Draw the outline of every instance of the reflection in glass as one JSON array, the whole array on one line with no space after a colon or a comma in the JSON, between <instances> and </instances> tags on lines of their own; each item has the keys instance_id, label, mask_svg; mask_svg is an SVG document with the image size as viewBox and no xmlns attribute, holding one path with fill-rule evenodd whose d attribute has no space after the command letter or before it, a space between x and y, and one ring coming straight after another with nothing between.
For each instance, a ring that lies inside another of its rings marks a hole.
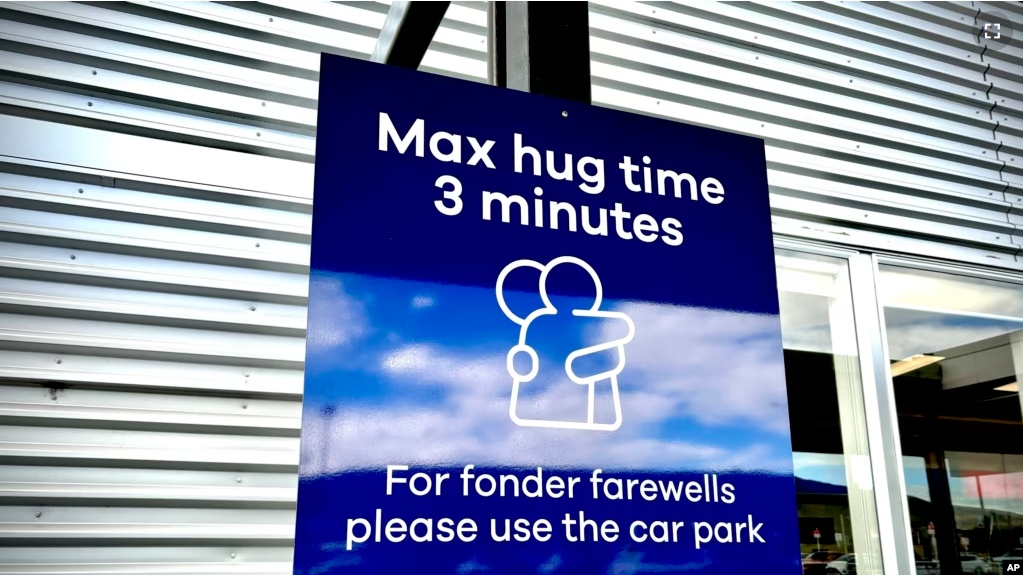
<instances>
[{"instance_id":1,"label":"reflection in glass","mask_svg":"<svg viewBox=\"0 0 1023 575\"><path fill-rule=\"evenodd\" d=\"M1023 429L1018 382L1023 372L1023 288L1016 284L882 265L879 286L884 312L899 423L910 524L918 572L939 572L944 575L998 573L1003 560L1023 553Z\"/></svg>"},{"instance_id":2,"label":"reflection in glass","mask_svg":"<svg viewBox=\"0 0 1023 575\"><path fill-rule=\"evenodd\" d=\"M875 508L853 316L846 262L838 259L779 250L776 254L786 374L793 443L803 574L845 573L882 574Z\"/></svg>"}]
</instances>

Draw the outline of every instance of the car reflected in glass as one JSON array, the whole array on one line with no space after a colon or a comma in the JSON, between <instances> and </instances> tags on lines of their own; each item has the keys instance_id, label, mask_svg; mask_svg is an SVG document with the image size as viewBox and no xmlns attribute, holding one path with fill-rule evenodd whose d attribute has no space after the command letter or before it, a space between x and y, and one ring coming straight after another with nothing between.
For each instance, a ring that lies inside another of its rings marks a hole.
<instances>
[{"instance_id":1,"label":"car reflected in glass","mask_svg":"<svg viewBox=\"0 0 1023 575\"><path fill-rule=\"evenodd\" d=\"M855 562L855 554L845 554L827 564L825 573L829 575L852 575L856 573Z\"/></svg>"},{"instance_id":2,"label":"car reflected in glass","mask_svg":"<svg viewBox=\"0 0 1023 575\"><path fill-rule=\"evenodd\" d=\"M989 562L984 558L975 553L967 552L961 552L959 555L963 575L983 575L993 573L994 570Z\"/></svg>"},{"instance_id":3,"label":"car reflected in glass","mask_svg":"<svg viewBox=\"0 0 1023 575\"><path fill-rule=\"evenodd\" d=\"M802 561L802 571L803 575L822 575L826 573L826 569L828 564L842 556L843 554L839 552L829 551L819 551L806 554Z\"/></svg>"}]
</instances>

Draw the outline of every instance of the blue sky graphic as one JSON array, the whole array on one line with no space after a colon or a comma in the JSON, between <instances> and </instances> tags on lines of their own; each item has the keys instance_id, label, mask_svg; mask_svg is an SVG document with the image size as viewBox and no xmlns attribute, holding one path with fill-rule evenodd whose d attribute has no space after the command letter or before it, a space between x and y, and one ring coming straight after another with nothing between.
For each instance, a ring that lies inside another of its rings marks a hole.
<instances>
[{"instance_id":1,"label":"blue sky graphic","mask_svg":"<svg viewBox=\"0 0 1023 575\"><path fill-rule=\"evenodd\" d=\"M791 459L778 317L636 302L605 300L600 308L626 311L636 324L636 339L625 347L626 366L620 377L624 426L615 434L515 427L507 413L512 378L505 368L506 353L517 341L519 327L502 314L492 289L314 271L312 275L302 469L303 476L385 464L389 457L433 464L519 461L524 466L558 461L583 466L653 469L746 469L791 474ZM560 313L559 319L528 335L546 370L524 393L519 411L533 409L575 420L581 412L567 405L585 399L583 389L564 378L563 358L571 351L621 335L622 326L601 324ZM506 295L511 310L522 316L542 306L536 293L512 292ZM567 297L553 300L559 310L589 308L593 299ZM619 360L613 350L589 363L597 372Z\"/></svg>"},{"instance_id":2,"label":"blue sky graphic","mask_svg":"<svg viewBox=\"0 0 1023 575\"><path fill-rule=\"evenodd\" d=\"M654 570L722 573L765 568L775 573L799 572L790 445L779 317L628 301L605 300L600 309L626 312L635 324L636 338L625 346L626 369L619 375L624 424L615 432L533 428L514 425L508 413L512 379L505 366L507 351L518 342L519 326L503 315L492 289L312 271L295 573L301 575L336 572L392 572L413 570L427 562L432 572L555 573L623 573ZM506 517L553 518L581 512L627 525L634 520L675 519L742 522L763 520L767 545L743 544L744 554L727 544L695 549L690 540L670 545L632 543L624 537L613 543L577 545L564 542L509 544L489 541L490 519ZM715 473L736 486L737 504L591 500L587 484L575 499L544 499L462 497L458 472L465 464L476 464L476 473L532 473L541 465L546 475L585 477L598 468L611 477L702 481L702 473ZM531 324L527 340L539 351L541 368L554 367L530 382L520 398L519 415L530 408L552 419L584 420L586 394L563 374L567 353L621 336L621 324L585 321L561 310L590 308L592 298L551 298L560 313L550 322ZM473 516L487 533L477 543L456 546L365 543L348 552L343 545L347 517L371 517L375 509L408 517ZM386 465L409 464L410 471L450 471L453 479L441 497L415 497L399 489L393 497L384 494ZM510 307L520 318L542 306L537 293L505 293ZM590 361L588 369L602 371L620 360L614 351Z\"/></svg>"}]
</instances>

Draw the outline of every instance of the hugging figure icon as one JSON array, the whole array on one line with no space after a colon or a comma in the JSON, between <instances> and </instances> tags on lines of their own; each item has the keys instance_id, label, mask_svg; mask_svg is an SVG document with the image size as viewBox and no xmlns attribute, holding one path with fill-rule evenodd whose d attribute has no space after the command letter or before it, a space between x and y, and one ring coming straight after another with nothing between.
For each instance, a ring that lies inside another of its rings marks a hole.
<instances>
[{"instance_id":1,"label":"hugging figure icon","mask_svg":"<svg viewBox=\"0 0 1023 575\"><path fill-rule=\"evenodd\" d=\"M573 256L560 256L545 264L526 259L517 260L507 265L499 274L496 283L496 298L501 309L508 319L520 326L518 341L507 353L506 366L512 380L509 415L514 424L530 427L602 431L615 431L622 425L622 409L618 378L625 367L625 347L635 336L635 327L631 318L625 313L600 309L603 291L600 279L595 270L586 262ZM525 385L535 380L542 369L548 371L562 368L567 379L575 384L588 387L584 422L574 418L554 419L523 417L519 415L520 396ZM618 324L625 329L625 333L616 337L607 336L605 330L597 330L587 335L599 338L600 342L569 352L563 365L550 365L551 361L542 362L536 347L536 324L556 317L565 321L574 318L588 319L604 324ZM552 301L547 288L551 274L558 266L579 267L592 279L595 295L589 307L568 306L574 309L559 309ZM542 306L521 318L511 310L505 298L504 285L509 274L521 268L531 268L540 272L538 291ZM596 422L595 405L598 385L611 388L614 417L613 422ZM593 359L613 357L613 361L607 361L597 370L592 369ZM521 370L523 361L529 369Z\"/></svg>"}]
</instances>

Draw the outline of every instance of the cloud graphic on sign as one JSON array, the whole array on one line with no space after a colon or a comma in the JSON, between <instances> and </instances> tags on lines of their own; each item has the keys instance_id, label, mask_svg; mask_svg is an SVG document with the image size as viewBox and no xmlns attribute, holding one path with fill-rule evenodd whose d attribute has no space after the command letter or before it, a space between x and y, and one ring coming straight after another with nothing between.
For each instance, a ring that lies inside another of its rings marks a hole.
<instances>
[{"instance_id":1,"label":"cloud graphic on sign","mask_svg":"<svg viewBox=\"0 0 1023 575\"><path fill-rule=\"evenodd\" d=\"M308 317L316 317L316 329L309 331L307 338L307 353L312 354L323 352L332 352L341 346L350 343L366 334L368 327L366 315L360 303L347 293L340 278L336 274L320 273L310 274Z\"/></svg>"},{"instance_id":2,"label":"cloud graphic on sign","mask_svg":"<svg viewBox=\"0 0 1023 575\"><path fill-rule=\"evenodd\" d=\"M642 401L645 412L658 412L665 416L686 416L708 425L719 425L737 422L752 424L768 431L787 433L789 429L784 371L778 316L735 313L699 308L629 303L618 308L633 318L637 325L642 325L630 347L630 369L638 372L644 385L632 393L629 402ZM594 340L599 341L614 334L599 334Z\"/></svg>"},{"instance_id":3,"label":"cloud graphic on sign","mask_svg":"<svg viewBox=\"0 0 1023 575\"><path fill-rule=\"evenodd\" d=\"M435 305L435 301L433 297L426 295L416 295L412 300L411 304L413 308L420 309L427 308L431 307Z\"/></svg>"},{"instance_id":4,"label":"cloud graphic on sign","mask_svg":"<svg viewBox=\"0 0 1023 575\"><path fill-rule=\"evenodd\" d=\"M352 469L376 468L398 461L408 464L494 464L519 466L600 467L606 469L748 469L791 473L792 462L787 450L785 400L777 317L629 302L616 308L631 315L638 327L629 367L638 373L621 392L628 420L636 423L621 427L610 445L605 435L574 431L517 427L507 420L508 393L505 350L496 345L489 351L427 341L381 346L375 367L366 375L389 389L386 402L342 401L331 411L307 403L303 429L302 475L306 477ZM751 429L745 439L703 440L700 433L676 434L658 429L681 421L697 429ZM577 410L573 400L553 392L558 386L553 384L532 394L529 400L545 405L545 412L555 414ZM314 381L318 392L330 384Z\"/></svg>"},{"instance_id":5,"label":"cloud graphic on sign","mask_svg":"<svg viewBox=\"0 0 1023 575\"><path fill-rule=\"evenodd\" d=\"M503 355L480 356L470 355L462 357L444 352L440 347L421 343L407 345L385 355L380 363L384 372L392 375L411 376L420 381L467 389L482 393L494 386L481 385L481 382L492 382L506 375Z\"/></svg>"}]
</instances>

